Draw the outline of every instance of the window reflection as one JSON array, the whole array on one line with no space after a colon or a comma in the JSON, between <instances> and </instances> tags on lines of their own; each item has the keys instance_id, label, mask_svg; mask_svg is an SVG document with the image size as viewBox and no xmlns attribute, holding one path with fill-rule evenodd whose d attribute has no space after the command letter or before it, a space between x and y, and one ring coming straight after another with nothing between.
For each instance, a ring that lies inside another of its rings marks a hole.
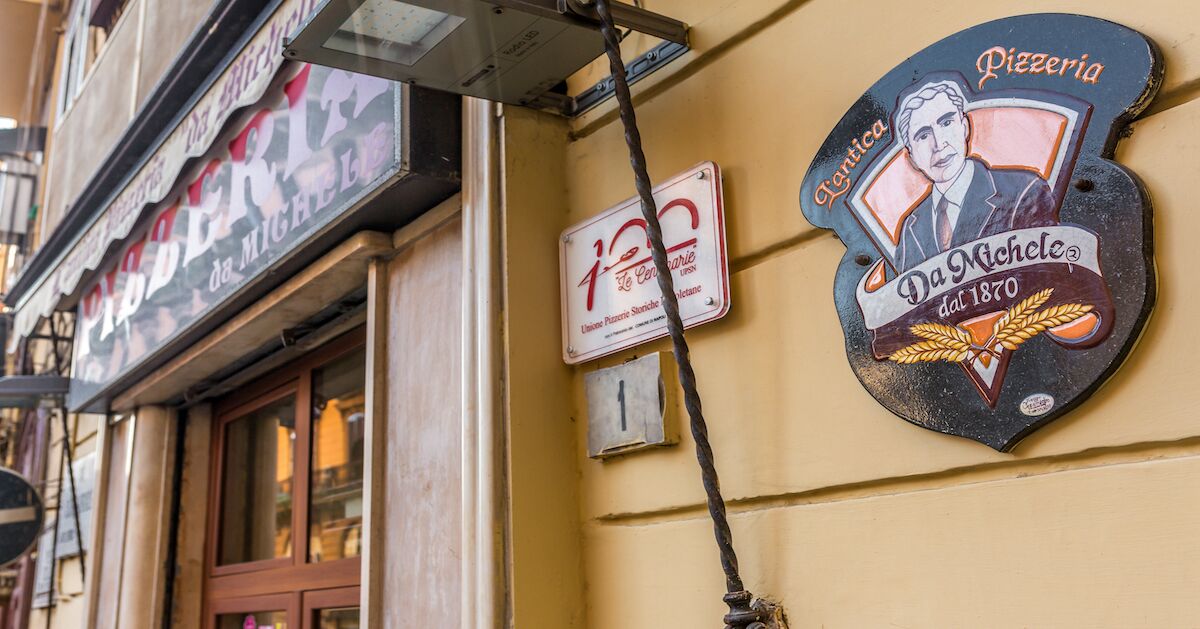
<instances>
[{"instance_id":1,"label":"window reflection","mask_svg":"<svg viewBox=\"0 0 1200 629\"><path fill-rule=\"evenodd\" d=\"M286 614L280 610L272 612L241 613L233 614L222 614L217 617L217 629L287 629Z\"/></svg>"},{"instance_id":2,"label":"window reflection","mask_svg":"<svg viewBox=\"0 0 1200 629\"><path fill-rule=\"evenodd\" d=\"M289 397L231 422L225 427L223 497L221 519L219 564L223 565L291 556L292 542L291 531L295 426L295 397Z\"/></svg>"},{"instance_id":3,"label":"window reflection","mask_svg":"<svg viewBox=\"0 0 1200 629\"><path fill-rule=\"evenodd\" d=\"M358 350L315 371L313 375L313 419L310 494L309 560L315 562L359 556L362 519L362 496L365 395L365 351Z\"/></svg>"},{"instance_id":4,"label":"window reflection","mask_svg":"<svg viewBox=\"0 0 1200 629\"><path fill-rule=\"evenodd\" d=\"M342 609L333 609L321 610L318 615L318 629L359 629L359 608L344 608Z\"/></svg>"}]
</instances>

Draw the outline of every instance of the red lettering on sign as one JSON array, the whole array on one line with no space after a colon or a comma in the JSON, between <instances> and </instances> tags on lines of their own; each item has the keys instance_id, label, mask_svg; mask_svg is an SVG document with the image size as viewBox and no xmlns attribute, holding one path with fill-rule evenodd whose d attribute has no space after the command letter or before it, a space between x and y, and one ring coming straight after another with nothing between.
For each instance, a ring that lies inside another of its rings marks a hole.
<instances>
[{"instance_id":1,"label":"red lettering on sign","mask_svg":"<svg viewBox=\"0 0 1200 629\"><path fill-rule=\"evenodd\" d=\"M626 250L610 263L601 268L605 251L604 240L597 240L594 244L597 261L576 287L588 287L587 310L591 311L594 305L595 285L601 276L614 272L618 290L630 291L634 281L628 277L628 272L633 271L640 285L656 276L653 267L643 268L653 260L651 255L644 255L633 262L629 262L641 254L641 241ZM645 238L645 247L649 252L650 244L646 221L642 218L633 218L621 225L609 240L607 250L609 260L611 260L621 236L630 228L639 228ZM666 203L657 213L660 219L669 211L676 208L682 208L690 213L690 230L699 230L700 218L698 207L690 199L680 198ZM695 236L669 246L665 252L669 255L679 250L694 246L698 241ZM674 270L691 263L685 256L681 258L668 260L668 266Z\"/></svg>"}]
</instances>

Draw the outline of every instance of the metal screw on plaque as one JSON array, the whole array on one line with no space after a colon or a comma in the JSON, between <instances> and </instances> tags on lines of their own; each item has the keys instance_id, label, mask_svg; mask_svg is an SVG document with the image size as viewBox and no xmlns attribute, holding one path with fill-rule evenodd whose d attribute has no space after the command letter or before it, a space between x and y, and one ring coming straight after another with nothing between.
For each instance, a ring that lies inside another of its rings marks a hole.
<instances>
[{"instance_id":1,"label":"metal screw on plaque","mask_svg":"<svg viewBox=\"0 0 1200 629\"><path fill-rule=\"evenodd\" d=\"M700 172L696 174L696 179L700 180L704 180L708 177L705 171L700 171Z\"/></svg>"},{"instance_id":2,"label":"metal screw on plaque","mask_svg":"<svg viewBox=\"0 0 1200 629\"><path fill-rule=\"evenodd\" d=\"M710 306L715 304L715 300L711 297L707 297L704 301L705 305L709 305Z\"/></svg>"},{"instance_id":3,"label":"metal screw on plaque","mask_svg":"<svg viewBox=\"0 0 1200 629\"><path fill-rule=\"evenodd\" d=\"M572 347L574 346L568 346L567 348L567 352L569 355L573 355L576 353L574 348Z\"/></svg>"},{"instance_id":4,"label":"metal screw on plaque","mask_svg":"<svg viewBox=\"0 0 1200 629\"><path fill-rule=\"evenodd\" d=\"M562 237L562 241L567 244L571 243L573 238L569 235L565 235Z\"/></svg>"}]
</instances>

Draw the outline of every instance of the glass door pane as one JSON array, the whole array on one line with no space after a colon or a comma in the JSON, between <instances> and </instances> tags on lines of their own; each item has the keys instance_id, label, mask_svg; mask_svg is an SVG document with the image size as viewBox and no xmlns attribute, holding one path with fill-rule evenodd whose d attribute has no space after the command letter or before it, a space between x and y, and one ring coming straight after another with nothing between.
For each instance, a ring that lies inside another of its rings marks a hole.
<instances>
[{"instance_id":1,"label":"glass door pane","mask_svg":"<svg viewBox=\"0 0 1200 629\"><path fill-rule=\"evenodd\" d=\"M273 611L269 612L239 613L222 614L217 616L217 629L287 629L286 613L282 611Z\"/></svg>"},{"instance_id":2,"label":"glass door pane","mask_svg":"<svg viewBox=\"0 0 1200 629\"><path fill-rule=\"evenodd\" d=\"M295 425L295 395L290 396L228 423L225 428L219 565L223 565L271 559L290 556L292 544L292 520Z\"/></svg>"},{"instance_id":3,"label":"glass door pane","mask_svg":"<svg viewBox=\"0 0 1200 629\"><path fill-rule=\"evenodd\" d=\"M314 371L312 387L313 419L311 455L309 557L312 562L327 561L359 556L362 521L365 403L365 350L357 350Z\"/></svg>"},{"instance_id":4,"label":"glass door pane","mask_svg":"<svg viewBox=\"0 0 1200 629\"><path fill-rule=\"evenodd\" d=\"M318 611L317 618L317 629L359 629L359 608L354 607L352 608L324 609Z\"/></svg>"}]
</instances>

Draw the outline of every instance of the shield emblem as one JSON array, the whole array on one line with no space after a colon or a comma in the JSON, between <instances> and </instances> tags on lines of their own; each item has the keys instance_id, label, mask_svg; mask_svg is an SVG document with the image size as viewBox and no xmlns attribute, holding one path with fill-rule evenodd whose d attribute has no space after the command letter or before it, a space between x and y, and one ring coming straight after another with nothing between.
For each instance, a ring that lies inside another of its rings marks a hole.
<instances>
[{"instance_id":1,"label":"shield emblem","mask_svg":"<svg viewBox=\"0 0 1200 629\"><path fill-rule=\"evenodd\" d=\"M919 426L976 440L1005 452L1024 436L1077 406L1115 371L1135 343L1154 303L1152 209L1137 176L1110 160L1124 124L1149 104L1162 78L1161 58L1152 42L1139 33L1107 21L1077 15L1045 14L1009 18L973 27L934 44L890 71L853 105L826 139L803 181L800 207L815 226L834 230L848 248L835 274L834 299L841 319L850 364L867 390L889 410Z\"/></svg>"}]
</instances>

